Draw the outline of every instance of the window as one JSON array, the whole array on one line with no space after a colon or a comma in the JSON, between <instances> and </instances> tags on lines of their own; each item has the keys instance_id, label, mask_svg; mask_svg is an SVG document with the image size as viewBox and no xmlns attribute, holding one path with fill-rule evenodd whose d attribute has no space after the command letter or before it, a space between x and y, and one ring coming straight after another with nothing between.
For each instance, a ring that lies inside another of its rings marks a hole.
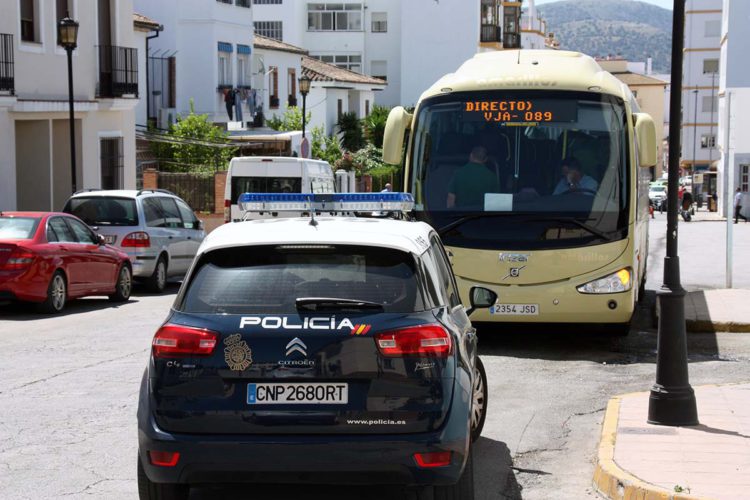
<instances>
[{"instance_id":1,"label":"window","mask_svg":"<svg viewBox=\"0 0 750 500\"><path fill-rule=\"evenodd\" d=\"M361 72L362 66L361 55L357 54L351 54L349 55L326 55L310 56L325 62L352 71Z\"/></svg>"},{"instance_id":2,"label":"window","mask_svg":"<svg viewBox=\"0 0 750 500\"><path fill-rule=\"evenodd\" d=\"M230 4L232 3L232 0L217 0L217 2L221 3Z\"/></svg>"},{"instance_id":3,"label":"window","mask_svg":"<svg viewBox=\"0 0 750 500\"><path fill-rule=\"evenodd\" d=\"M51 228L55 235L56 239L55 241L63 243L69 243L76 242L76 239L73 233L66 223L63 217L54 217L49 220L48 224L49 228Z\"/></svg>"},{"instance_id":4,"label":"window","mask_svg":"<svg viewBox=\"0 0 750 500\"><path fill-rule=\"evenodd\" d=\"M429 251L436 264L439 273L438 278L440 281L440 289L444 294L446 300L445 304L452 308L461 304L460 300L453 281L450 265L444 252L437 240L434 237L431 242L431 247Z\"/></svg>"},{"instance_id":5,"label":"window","mask_svg":"<svg viewBox=\"0 0 750 500\"><path fill-rule=\"evenodd\" d=\"M115 137L113 138L104 138L100 139L100 155L101 177L101 185L102 189L122 189L124 186L124 173L122 137Z\"/></svg>"},{"instance_id":6,"label":"window","mask_svg":"<svg viewBox=\"0 0 750 500\"><path fill-rule=\"evenodd\" d=\"M67 218L67 222L73 231L78 242L86 244L98 244L98 238L96 238L89 228L81 222L72 218Z\"/></svg>"},{"instance_id":7,"label":"window","mask_svg":"<svg viewBox=\"0 0 750 500\"><path fill-rule=\"evenodd\" d=\"M155 197L144 199L142 203L143 211L147 226L152 227L165 227L165 218L160 205L157 201Z\"/></svg>"},{"instance_id":8,"label":"window","mask_svg":"<svg viewBox=\"0 0 750 500\"><path fill-rule=\"evenodd\" d=\"M187 229L198 229L198 221L193 211L187 204L180 200L174 200L176 203L183 222L183 227Z\"/></svg>"},{"instance_id":9,"label":"window","mask_svg":"<svg viewBox=\"0 0 750 500\"><path fill-rule=\"evenodd\" d=\"M369 116L370 114L370 102L369 100L365 100L365 116Z\"/></svg>"},{"instance_id":10,"label":"window","mask_svg":"<svg viewBox=\"0 0 750 500\"><path fill-rule=\"evenodd\" d=\"M231 88L232 84L230 62L230 53L220 50L218 56L218 88Z\"/></svg>"},{"instance_id":11,"label":"window","mask_svg":"<svg viewBox=\"0 0 750 500\"><path fill-rule=\"evenodd\" d=\"M40 221L40 218L30 217L9 217L0 215L0 239L29 239L33 238L35 234ZM48 228L47 234L51 233Z\"/></svg>"},{"instance_id":12,"label":"window","mask_svg":"<svg viewBox=\"0 0 750 500\"><path fill-rule=\"evenodd\" d=\"M719 37L721 34L721 20L711 20L705 22L705 37Z\"/></svg>"},{"instance_id":13,"label":"window","mask_svg":"<svg viewBox=\"0 0 750 500\"><path fill-rule=\"evenodd\" d=\"M739 186L742 192L748 192L750 185L750 165L745 164L740 166L740 173Z\"/></svg>"},{"instance_id":14,"label":"window","mask_svg":"<svg viewBox=\"0 0 750 500\"><path fill-rule=\"evenodd\" d=\"M249 55L245 54L238 54L237 59L237 84L239 87L251 85L251 75ZM240 47L238 46L238 52Z\"/></svg>"},{"instance_id":15,"label":"window","mask_svg":"<svg viewBox=\"0 0 750 500\"><path fill-rule=\"evenodd\" d=\"M387 32L387 12L373 12L371 15L371 31L374 33L383 33Z\"/></svg>"},{"instance_id":16,"label":"window","mask_svg":"<svg viewBox=\"0 0 750 500\"><path fill-rule=\"evenodd\" d=\"M278 67L271 67L269 77L269 82L270 100L269 104L270 108L279 108L278 79Z\"/></svg>"},{"instance_id":17,"label":"window","mask_svg":"<svg viewBox=\"0 0 750 500\"><path fill-rule=\"evenodd\" d=\"M178 228L182 227L182 220L178 209L174 199L166 197L156 197L156 202L160 205L162 213L164 217L165 227L172 228Z\"/></svg>"},{"instance_id":18,"label":"window","mask_svg":"<svg viewBox=\"0 0 750 500\"><path fill-rule=\"evenodd\" d=\"M73 17L72 7L69 0L56 0L55 7L56 5L56 32L58 31L57 26L62 19L66 17L66 15L70 15L70 17ZM59 39L58 39L56 44L61 45Z\"/></svg>"},{"instance_id":19,"label":"window","mask_svg":"<svg viewBox=\"0 0 750 500\"><path fill-rule=\"evenodd\" d=\"M705 134L701 136L701 149L715 148L715 135L711 135Z\"/></svg>"},{"instance_id":20,"label":"window","mask_svg":"<svg viewBox=\"0 0 750 500\"><path fill-rule=\"evenodd\" d=\"M20 0L21 41L41 43L41 40L39 30L38 11L35 0Z\"/></svg>"},{"instance_id":21,"label":"window","mask_svg":"<svg viewBox=\"0 0 750 500\"><path fill-rule=\"evenodd\" d=\"M322 3L310 3L308 6L308 31L362 31L362 4Z\"/></svg>"},{"instance_id":22,"label":"window","mask_svg":"<svg viewBox=\"0 0 750 500\"><path fill-rule=\"evenodd\" d=\"M296 97L297 93L297 85L296 70L293 68L288 68L287 82L288 96L288 106L297 106L297 101Z\"/></svg>"},{"instance_id":23,"label":"window","mask_svg":"<svg viewBox=\"0 0 750 500\"><path fill-rule=\"evenodd\" d=\"M250 0L236 0L235 4L238 6L243 7L250 8L251 6Z\"/></svg>"},{"instance_id":24,"label":"window","mask_svg":"<svg viewBox=\"0 0 750 500\"><path fill-rule=\"evenodd\" d=\"M254 25L255 34L280 41L283 41L283 25L282 21L256 21Z\"/></svg>"},{"instance_id":25,"label":"window","mask_svg":"<svg viewBox=\"0 0 750 500\"><path fill-rule=\"evenodd\" d=\"M282 4L282 0L253 0L253 4L258 5L280 5Z\"/></svg>"},{"instance_id":26,"label":"window","mask_svg":"<svg viewBox=\"0 0 750 500\"><path fill-rule=\"evenodd\" d=\"M337 121L341 121L340 120L343 114L343 101L342 99L338 99L337 102Z\"/></svg>"},{"instance_id":27,"label":"window","mask_svg":"<svg viewBox=\"0 0 750 500\"><path fill-rule=\"evenodd\" d=\"M377 61L375 60L371 62L371 73L370 73L373 77L381 79L387 81L387 61Z\"/></svg>"},{"instance_id":28,"label":"window","mask_svg":"<svg viewBox=\"0 0 750 500\"><path fill-rule=\"evenodd\" d=\"M719 59L703 59L703 74L714 73L718 73L719 69Z\"/></svg>"},{"instance_id":29,"label":"window","mask_svg":"<svg viewBox=\"0 0 750 500\"><path fill-rule=\"evenodd\" d=\"M717 96L702 96L702 105L701 112L714 112L718 110L718 100Z\"/></svg>"},{"instance_id":30,"label":"window","mask_svg":"<svg viewBox=\"0 0 750 500\"><path fill-rule=\"evenodd\" d=\"M231 183L231 188L232 200L237 200L241 194L248 192L267 193L302 193L302 179L299 177L240 177L232 176Z\"/></svg>"},{"instance_id":31,"label":"window","mask_svg":"<svg viewBox=\"0 0 750 500\"><path fill-rule=\"evenodd\" d=\"M321 297L350 298L382 304L384 313L405 313L426 310L414 258L409 253L388 248L341 245L325 249L287 248L271 246L250 246L220 249L205 253L196 264L196 269L178 308L182 311L191 313L296 314L298 310L295 304L295 297Z\"/></svg>"},{"instance_id":32,"label":"window","mask_svg":"<svg viewBox=\"0 0 750 500\"><path fill-rule=\"evenodd\" d=\"M83 197L78 197L70 198L62 211L74 215L88 224L92 226L98 226L102 225L113 226L134 226L139 225L135 199L129 198L108 197L101 196Z\"/></svg>"}]
</instances>

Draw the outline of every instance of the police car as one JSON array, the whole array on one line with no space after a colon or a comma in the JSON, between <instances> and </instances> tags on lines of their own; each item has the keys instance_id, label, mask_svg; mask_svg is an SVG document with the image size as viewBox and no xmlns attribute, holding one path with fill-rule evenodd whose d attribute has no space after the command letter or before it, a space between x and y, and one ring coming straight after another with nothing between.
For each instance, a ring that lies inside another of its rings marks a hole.
<instances>
[{"instance_id":1,"label":"police car","mask_svg":"<svg viewBox=\"0 0 750 500\"><path fill-rule=\"evenodd\" d=\"M142 381L138 413L139 439L138 479L140 499L187 498L191 484L224 482L404 484L409 498L473 499L472 443L481 433L487 406L486 378L477 351L476 336L457 291L449 260L437 234L429 225L419 222L351 216L364 211L397 214L410 211L414 199L403 193L317 195L297 194L243 194L239 200L245 212L304 212L304 217L251 220L222 226L210 234L202 244L166 320L153 338L151 358ZM498 297L492 291L477 287L471 291L471 308L492 306Z\"/></svg>"}]
</instances>

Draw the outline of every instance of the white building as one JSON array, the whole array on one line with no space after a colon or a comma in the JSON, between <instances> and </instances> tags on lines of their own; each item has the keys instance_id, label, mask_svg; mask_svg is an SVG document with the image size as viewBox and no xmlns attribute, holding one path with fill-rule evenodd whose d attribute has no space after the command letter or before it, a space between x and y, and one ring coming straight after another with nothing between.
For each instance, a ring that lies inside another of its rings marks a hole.
<instances>
[{"instance_id":1,"label":"white building","mask_svg":"<svg viewBox=\"0 0 750 500\"><path fill-rule=\"evenodd\" d=\"M724 181L727 165L733 177L733 187L744 191L743 212L746 216L750 214L750 131L750 118L746 112L750 107L750 66L747 61L750 50L750 42L745 34L750 16L750 2L724 0L722 18L720 72L718 95L719 99L717 115L718 119L717 145L721 150L718 166L718 190L720 207L728 205L731 216L734 193L726 193L727 187ZM731 101L729 112L729 123L727 123L727 109L730 95Z\"/></svg>"},{"instance_id":2,"label":"white building","mask_svg":"<svg viewBox=\"0 0 750 500\"><path fill-rule=\"evenodd\" d=\"M687 0L685 10L685 39L684 46L682 102L683 107L681 132L681 165L687 172L708 170L711 163L719 158L716 141L719 112L718 104L720 44L721 38L722 0Z\"/></svg>"},{"instance_id":3,"label":"white building","mask_svg":"<svg viewBox=\"0 0 750 500\"><path fill-rule=\"evenodd\" d=\"M67 55L57 43L57 22L64 17L63 6L80 24L77 49L73 52L76 170L76 188L135 188L135 109L139 97L138 57L131 0L101 0L95 3L82 0L53 1L41 0L4 0L0 20L0 153L0 210L60 210L73 189L68 108Z\"/></svg>"},{"instance_id":4,"label":"white building","mask_svg":"<svg viewBox=\"0 0 750 500\"><path fill-rule=\"evenodd\" d=\"M160 72L167 75L167 81L154 80L151 90L159 92L162 99L152 99L152 117L189 113L192 99L196 113L208 115L210 120L216 122L231 122L225 103L225 91L250 87L253 77L253 15L250 0L133 0L136 11L158 21L164 28L158 37L149 40L149 62L154 64L154 75ZM242 103L243 121L250 121L246 100ZM164 89L174 88L172 95L166 97ZM173 110L159 112L159 109ZM232 120L236 117L233 109Z\"/></svg>"},{"instance_id":5,"label":"white building","mask_svg":"<svg viewBox=\"0 0 750 500\"><path fill-rule=\"evenodd\" d=\"M283 0L254 0L255 33L306 48L311 56L346 69L387 80L388 86L378 97L378 105L414 104L425 89L446 73L452 72L479 50L494 50L519 47L522 38L530 44L543 45L546 27L533 8L533 0L508 2L499 0L357 0L346 0L338 3ZM521 22L521 5L530 5L525 27Z\"/></svg>"},{"instance_id":6,"label":"white building","mask_svg":"<svg viewBox=\"0 0 750 500\"><path fill-rule=\"evenodd\" d=\"M254 39L256 74L253 80L253 87L260 98L265 117L282 116L289 106L302 106L301 97L298 91L298 80L302 75L302 57L308 53L304 49L266 37L256 35Z\"/></svg>"}]
</instances>

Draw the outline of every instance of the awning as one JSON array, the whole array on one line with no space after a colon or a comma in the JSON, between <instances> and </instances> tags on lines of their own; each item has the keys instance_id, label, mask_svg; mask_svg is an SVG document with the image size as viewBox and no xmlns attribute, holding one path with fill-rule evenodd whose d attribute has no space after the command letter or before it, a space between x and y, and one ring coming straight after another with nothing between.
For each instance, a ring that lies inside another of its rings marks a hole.
<instances>
[{"instance_id":1,"label":"awning","mask_svg":"<svg viewBox=\"0 0 750 500\"><path fill-rule=\"evenodd\" d=\"M237 46L237 50L238 54L251 54L251 50L250 46L238 44Z\"/></svg>"},{"instance_id":2,"label":"awning","mask_svg":"<svg viewBox=\"0 0 750 500\"><path fill-rule=\"evenodd\" d=\"M233 52L233 47L231 43L223 42L218 42L218 51L222 52L226 52L230 53Z\"/></svg>"}]
</instances>

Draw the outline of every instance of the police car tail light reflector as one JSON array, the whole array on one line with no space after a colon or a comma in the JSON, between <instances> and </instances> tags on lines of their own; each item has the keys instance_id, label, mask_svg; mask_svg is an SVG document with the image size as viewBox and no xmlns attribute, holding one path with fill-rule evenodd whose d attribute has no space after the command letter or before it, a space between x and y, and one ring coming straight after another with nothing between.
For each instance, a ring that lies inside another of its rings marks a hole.
<instances>
[{"instance_id":1,"label":"police car tail light reflector","mask_svg":"<svg viewBox=\"0 0 750 500\"><path fill-rule=\"evenodd\" d=\"M413 456L415 461L420 468L429 468L442 467L450 465L452 457L452 452L448 451L443 452L421 453L415 453Z\"/></svg>"},{"instance_id":2,"label":"police car tail light reflector","mask_svg":"<svg viewBox=\"0 0 750 500\"><path fill-rule=\"evenodd\" d=\"M166 358L196 356L208 356L212 354L216 346L218 340L219 334L209 330L170 324L166 324L158 330L152 342L153 355L157 358Z\"/></svg>"},{"instance_id":3,"label":"police car tail light reflector","mask_svg":"<svg viewBox=\"0 0 750 500\"><path fill-rule=\"evenodd\" d=\"M26 249L19 247L17 247L11 254L6 261L4 265L0 266L1 267L7 270L17 270L24 269L30 266L34 260L35 254Z\"/></svg>"},{"instance_id":4,"label":"police car tail light reflector","mask_svg":"<svg viewBox=\"0 0 750 500\"><path fill-rule=\"evenodd\" d=\"M379 350L384 356L391 357L413 356L424 357L446 357L451 353L452 343L450 335L442 326L435 324L429 324L395 330L376 334L375 339Z\"/></svg>"},{"instance_id":5,"label":"police car tail light reflector","mask_svg":"<svg viewBox=\"0 0 750 500\"><path fill-rule=\"evenodd\" d=\"M180 453L176 452L160 451L151 450L148 452L150 463L153 465L158 466L171 467L175 466L178 462L180 457Z\"/></svg>"},{"instance_id":6,"label":"police car tail light reflector","mask_svg":"<svg viewBox=\"0 0 750 500\"><path fill-rule=\"evenodd\" d=\"M121 243L121 247L144 248L150 247L150 238L147 232L138 231L127 234Z\"/></svg>"}]
</instances>

